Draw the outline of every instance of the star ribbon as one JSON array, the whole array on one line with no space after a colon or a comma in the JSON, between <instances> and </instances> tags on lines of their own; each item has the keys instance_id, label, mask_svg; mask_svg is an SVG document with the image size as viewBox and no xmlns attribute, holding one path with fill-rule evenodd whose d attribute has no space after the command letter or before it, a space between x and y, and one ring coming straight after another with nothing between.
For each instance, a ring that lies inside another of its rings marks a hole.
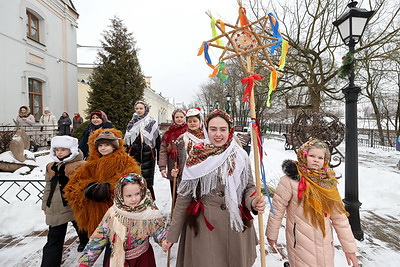
<instances>
[{"instance_id":1,"label":"star ribbon","mask_svg":"<svg viewBox=\"0 0 400 267\"><path fill-rule=\"evenodd\" d=\"M214 37L218 36L216 28L216 25L217 21L215 17L212 17L211 22L212 34L212 38L216 38ZM224 46L224 44L223 44L221 39L220 38L214 41L216 42L216 43L221 46ZM221 25L221 21L219 20L218 21ZM223 25L222 23L221 27Z\"/></svg>"},{"instance_id":2,"label":"star ribbon","mask_svg":"<svg viewBox=\"0 0 400 267\"><path fill-rule=\"evenodd\" d=\"M271 46L271 54L273 54L276 48L278 48L281 43L282 43L282 38L279 29L279 23L273 13L272 12L268 14L268 15L270 22L271 28L273 32L273 37L278 39L276 44L275 42L275 44Z\"/></svg>"},{"instance_id":3,"label":"star ribbon","mask_svg":"<svg viewBox=\"0 0 400 267\"><path fill-rule=\"evenodd\" d=\"M255 74L248 77L242 79L241 81L243 85L247 83L247 84L242 101L245 102L249 99L251 92L253 88L254 82L254 80L260 80L264 78L263 76L258 74Z\"/></svg>"}]
</instances>

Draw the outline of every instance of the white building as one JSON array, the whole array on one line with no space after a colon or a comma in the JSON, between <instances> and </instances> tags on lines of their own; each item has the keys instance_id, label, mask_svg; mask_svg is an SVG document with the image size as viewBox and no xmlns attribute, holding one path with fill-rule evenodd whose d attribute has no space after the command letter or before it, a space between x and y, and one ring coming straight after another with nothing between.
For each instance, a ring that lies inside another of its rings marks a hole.
<instances>
[{"instance_id":1,"label":"white building","mask_svg":"<svg viewBox=\"0 0 400 267\"><path fill-rule=\"evenodd\" d=\"M64 110L72 116L74 111L78 110L77 71L77 48L76 34L78 14L71 0L0 0L0 7L0 124L12 124L18 113L19 107L23 105L29 106L35 118L39 120L44 108L49 107L58 118Z\"/></svg>"}]
</instances>

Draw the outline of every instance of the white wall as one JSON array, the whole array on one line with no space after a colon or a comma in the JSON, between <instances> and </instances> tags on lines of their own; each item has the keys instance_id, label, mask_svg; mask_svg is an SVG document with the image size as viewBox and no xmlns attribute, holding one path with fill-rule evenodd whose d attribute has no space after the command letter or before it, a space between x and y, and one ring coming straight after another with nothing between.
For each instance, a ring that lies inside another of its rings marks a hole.
<instances>
[{"instance_id":1,"label":"white wall","mask_svg":"<svg viewBox=\"0 0 400 267\"><path fill-rule=\"evenodd\" d=\"M74 111L78 110L77 82L76 31L78 14L70 7L61 0L14 0L10 1L0 0L0 7L0 114L0 124L13 124L12 120L16 118L20 105L29 105L28 78L34 78L43 82L42 93L42 108L48 106L58 118L64 110L72 116ZM27 9L31 10L41 19L40 28L40 44L26 37Z\"/></svg>"}]
</instances>

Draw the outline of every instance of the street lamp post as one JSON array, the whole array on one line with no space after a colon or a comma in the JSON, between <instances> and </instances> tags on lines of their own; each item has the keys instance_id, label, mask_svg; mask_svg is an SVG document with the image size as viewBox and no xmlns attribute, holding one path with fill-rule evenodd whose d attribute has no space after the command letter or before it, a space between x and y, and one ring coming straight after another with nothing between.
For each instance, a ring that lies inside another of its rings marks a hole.
<instances>
[{"instance_id":1,"label":"street lamp post","mask_svg":"<svg viewBox=\"0 0 400 267\"><path fill-rule=\"evenodd\" d=\"M229 91L226 96L226 105L225 109L228 114L230 113L230 106L231 94L230 96Z\"/></svg>"},{"instance_id":2,"label":"street lamp post","mask_svg":"<svg viewBox=\"0 0 400 267\"><path fill-rule=\"evenodd\" d=\"M219 101L217 100L215 103L215 108L218 109L219 109L220 105Z\"/></svg>"},{"instance_id":3,"label":"street lamp post","mask_svg":"<svg viewBox=\"0 0 400 267\"><path fill-rule=\"evenodd\" d=\"M359 94L362 91L360 87L355 86L354 81L355 77L354 66L354 59L350 67L351 71L349 78L349 83L347 87L342 90L344 94L346 102L345 121L346 127L345 150L345 197L343 200L346 210L350 213L349 222L351 226L354 237L358 240L363 240L363 232L361 228L359 210L361 203L358 198L358 167L357 112L357 102ZM337 19L333 24L338 30L342 40L349 48L349 53L354 54L355 50L355 46L361 38L366 26L374 11L369 11L360 8L356 8L357 2L353 1L348 4L349 10Z\"/></svg>"}]
</instances>

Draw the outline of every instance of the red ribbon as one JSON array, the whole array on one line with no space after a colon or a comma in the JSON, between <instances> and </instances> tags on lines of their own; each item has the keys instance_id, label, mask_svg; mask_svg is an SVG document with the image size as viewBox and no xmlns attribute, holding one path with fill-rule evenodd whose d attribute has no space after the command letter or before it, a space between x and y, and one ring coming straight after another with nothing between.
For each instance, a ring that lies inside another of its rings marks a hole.
<instances>
[{"instance_id":1,"label":"red ribbon","mask_svg":"<svg viewBox=\"0 0 400 267\"><path fill-rule=\"evenodd\" d=\"M307 186L305 180L305 178L303 177L301 177L300 180L298 187L298 199L302 199L303 193Z\"/></svg>"},{"instance_id":2,"label":"red ribbon","mask_svg":"<svg viewBox=\"0 0 400 267\"><path fill-rule=\"evenodd\" d=\"M197 201L192 201L188 208L187 208L186 212L187 214L191 214L195 216L197 216L200 211L203 215L204 220L207 227L211 232L214 228L209 222L206 218L204 214L204 207L203 203L199 200Z\"/></svg>"},{"instance_id":3,"label":"red ribbon","mask_svg":"<svg viewBox=\"0 0 400 267\"><path fill-rule=\"evenodd\" d=\"M249 99L251 92L253 88L254 82L254 80L260 80L264 78L263 76L258 74L255 74L248 77L242 79L241 81L243 85L247 83L247 84L242 101L245 102Z\"/></svg>"},{"instance_id":4,"label":"red ribbon","mask_svg":"<svg viewBox=\"0 0 400 267\"><path fill-rule=\"evenodd\" d=\"M239 207L240 212L241 216L242 219L247 218L245 219L252 220L253 220L253 218L251 214L249 209L244 205L244 200L243 200L241 205Z\"/></svg>"}]
</instances>

